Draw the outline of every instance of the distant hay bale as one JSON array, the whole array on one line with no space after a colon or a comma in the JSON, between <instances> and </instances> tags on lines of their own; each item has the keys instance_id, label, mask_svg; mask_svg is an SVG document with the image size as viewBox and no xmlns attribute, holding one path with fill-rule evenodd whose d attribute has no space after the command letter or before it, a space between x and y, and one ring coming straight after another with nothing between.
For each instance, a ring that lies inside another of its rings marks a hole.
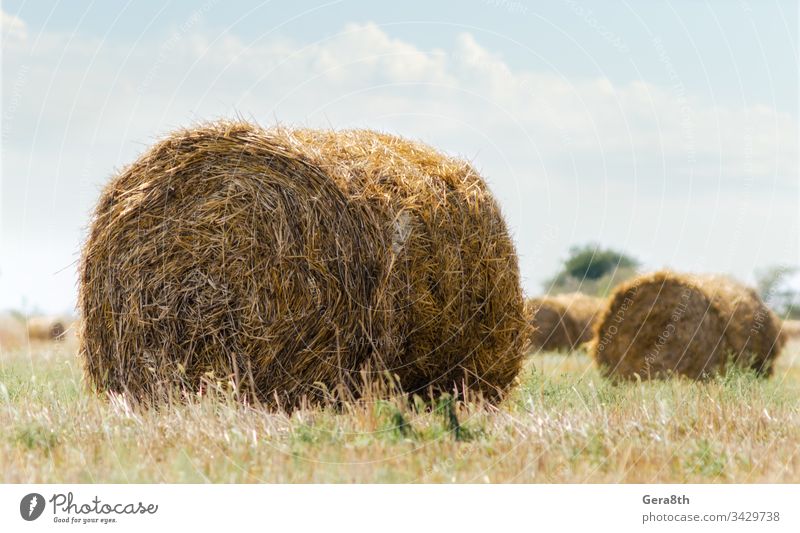
<instances>
[{"instance_id":1,"label":"distant hay bale","mask_svg":"<svg viewBox=\"0 0 800 533\"><path fill-rule=\"evenodd\" d=\"M784 320L781 329L785 337L792 340L800 338L800 320Z\"/></svg>"},{"instance_id":2,"label":"distant hay bale","mask_svg":"<svg viewBox=\"0 0 800 533\"><path fill-rule=\"evenodd\" d=\"M532 348L543 351L569 351L574 350L581 344L592 339L594 322L604 305L604 300L577 292L550 296L545 296L531 299L527 302L528 312L533 329L531 336L531 344Z\"/></svg>"},{"instance_id":3,"label":"distant hay bale","mask_svg":"<svg viewBox=\"0 0 800 533\"><path fill-rule=\"evenodd\" d=\"M532 327L531 340L531 348L543 351L569 351L576 344L577 338L576 328L563 303L548 297L531 298L528 302L529 315Z\"/></svg>"},{"instance_id":4,"label":"distant hay bale","mask_svg":"<svg viewBox=\"0 0 800 533\"><path fill-rule=\"evenodd\" d=\"M635 278L618 287L598 321L591 350L596 361L605 375L626 378L664 378L675 374L700 379L723 373L731 364L750 369L761 375L771 375L773 362L784 343L779 320L764 304L755 291L723 276L685 275L664 271Z\"/></svg>"},{"instance_id":5,"label":"distant hay bale","mask_svg":"<svg viewBox=\"0 0 800 533\"><path fill-rule=\"evenodd\" d=\"M26 333L24 321L10 313L0 313L0 353L22 346L26 341Z\"/></svg>"},{"instance_id":6,"label":"distant hay bale","mask_svg":"<svg viewBox=\"0 0 800 533\"><path fill-rule=\"evenodd\" d=\"M28 338L33 341L52 341L63 340L69 325L69 321L63 317L57 316L36 316L27 318L27 330Z\"/></svg>"},{"instance_id":7,"label":"distant hay bale","mask_svg":"<svg viewBox=\"0 0 800 533\"><path fill-rule=\"evenodd\" d=\"M391 373L406 392L424 393L469 389L498 399L519 371L526 334L516 254L498 207L481 178L469 164L442 155L427 146L368 131L265 130L246 123L219 122L172 134L111 180L101 196L84 249L80 268L81 352L86 372L97 389L129 393L140 399L156 399L175 387L198 391L206 380L225 380L265 401L291 405L304 398L357 395L364 380Z\"/></svg>"},{"instance_id":8,"label":"distant hay bale","mask_svg":"<svg viewBox=\"0 0 800 533\"><path fill-rule=\"evenodd\" d=\"M574 347L578 345L591 340L593 336L594 324L600 313L605 308L605 299L591 296L578 292L556 295L554 298L563 303L569 316L571 317L575 325L576 335L576 342Z\"/></svg>"}]
</instances>

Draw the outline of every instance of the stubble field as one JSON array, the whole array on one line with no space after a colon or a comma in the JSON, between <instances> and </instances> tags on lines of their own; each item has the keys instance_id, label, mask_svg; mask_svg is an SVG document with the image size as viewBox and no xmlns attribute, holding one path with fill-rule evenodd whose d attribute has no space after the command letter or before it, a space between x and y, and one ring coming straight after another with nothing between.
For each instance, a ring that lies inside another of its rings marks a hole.
<instances>
[{"instance_id":1,"label":"stubble field","mask_svg":"<svg viewBox=\"0 0 800 533\"><path fill-rule=\"evenodd\" d=\"M466 482L800 482L800 342L794 341L782 352L773 378L764 381L747 374L732 374L704 384L683 380L615 385L602 378L584 353L532 355L510 396L498 408L478 402L456 403L444 399L432 405L400 398L386 399L370 398L344 406L279 413L241 404L230 397L200 398L157 410L134 409L121 398L110 398L89 393L84 384L74 342L37 344L1 354L0 367L0 480L5 483L252 482L389 482L393 483Z\"/></svg>"}]
</instances>

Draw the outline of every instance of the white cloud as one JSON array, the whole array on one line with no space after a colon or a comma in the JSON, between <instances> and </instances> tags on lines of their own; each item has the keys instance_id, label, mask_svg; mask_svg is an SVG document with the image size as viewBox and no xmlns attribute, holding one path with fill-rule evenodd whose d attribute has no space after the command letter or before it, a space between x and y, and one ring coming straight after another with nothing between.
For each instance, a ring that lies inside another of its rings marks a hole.
<instances>
[{"instance_id":1,"label":"white cloud","mask_svg":"<svg viewBox=\"0 0 800 533\"><path fill-rule=\"evenodd\" d=\"M741 239L758 239L760 233L795 228L788 215L746 195L770 193L772 186L797 188L797 123L793 117L764 106L723 107L643 81L617 85L606 78L569 79L552 72L531 71L512 66L465 33L446 49L428 50L392 36L375 24L349 24L339 33L316 43L300 43L279 37L249 41L227 33L215 35L190 27L137 46L45 33L34 44L24 41L25 24L3 13L4 46L8 27L23 37L3 55L3 240L19 254L31 247L56 250L53 264L40 265L44 272L54 272L73 261L80 234L98 190L113 169L129 162L157 135L191 121L238 113L269 124L272 120L318 126L385 128L472 157L489 179L517 235L527 278L538 281L553 269L558 256L569 243L613 235L621 243L659 261L697 259L696 249L713 254L713 245L724 238L726 227L705 227L703 187L730 199L714 216L729 226L754 217L772 216L766 229L748 224L741 227ZM713 269L748 268L760 257L731 257L729 266L708 262ZM22 292L0 276L0 296ZM747 187L743 206L734 187L743 181ZM544 242L540 230L550 224L558 230ZM47 284L36 283L24 290L47 292ZM668 251L656 249L658 238L669 245ZM764 246L783 247L785 239Z\"/></svg>"},{"instance_id":2,"label":"white cloud","mask_svg":"<svg viewBox=\"0 0 800 533\"><path fill-rule=\"evenodd\" d=\"M21 19L4 11L0 10L0 25L2 36L2 41L4 45L20 41L25 41L27 38L27 26Z\"/></svg>"},{"instance_id":3,"label":"white cloud","mask_svg":"<svg viewBox=\"0 0 800 533\"><path fill-rule=\"evenodd\" d=\"M683 158L698 173L757 177L794 174L796 154L797 125L792 117L758 105L733 110L687 98L666 88L639 81L621 85L611 83L607 78L567 79L554 73L512 69L501 57L483 48L470 33L459 36L451 51L423 49L390 36L375 24L351 24L330 39L306 45L276 38L266 42L247 43L230 34L214 36L198 33L171 35L160 43L148 43L131 50L125 46L52 37L36 49L21 53L33 66L26 111L49 122L70 120L62 126L79 131L106 122L115 127L122 119L138 132L157 133L173 120L183 122L190 115L202 117L234 108L257 117L274 114L287 121L321 119L313 114L323 108L327 117L335 116L338 126L350 123L366 109L387 113L443 114L484 127L507 127L510 119L530 135L529 140L550 154L590 155L638 152L669 158ZM107 100L102 115L88 111ZM68 46L63 59L55 66L56 57ZM58 92L45 90L56 85Z\"/></svg>"}]
</instances>

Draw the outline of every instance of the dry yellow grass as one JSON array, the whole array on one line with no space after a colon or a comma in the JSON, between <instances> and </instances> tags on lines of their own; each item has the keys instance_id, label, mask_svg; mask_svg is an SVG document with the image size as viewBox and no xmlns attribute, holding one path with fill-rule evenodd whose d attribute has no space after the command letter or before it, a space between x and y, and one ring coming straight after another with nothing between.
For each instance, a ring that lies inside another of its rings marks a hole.
<instances>
[{"instance_id":1,"label":"dry yellow grass","mask_svg":"<svg viewBox=\"0 0 800 533\"><path fill-rule=\"evenodd\" d=\"M369 399L340 409L301 409L290 415L245 407L231 399L197 401L158 410L136 411L120 399L110 401L86 392L76 360L74 343L39 345L32 353L22 349L0 359L1 482L598 482L800 482L800 343L792 342L778 360L773 377L767 381L748 374L735 374L698 384L687 379L614 385L602 379L585 354L567 358L545 354L529 360L517 387L500 406L439 403L434 411L419 410L400 400Z\"/></svg>"}]
</instances>

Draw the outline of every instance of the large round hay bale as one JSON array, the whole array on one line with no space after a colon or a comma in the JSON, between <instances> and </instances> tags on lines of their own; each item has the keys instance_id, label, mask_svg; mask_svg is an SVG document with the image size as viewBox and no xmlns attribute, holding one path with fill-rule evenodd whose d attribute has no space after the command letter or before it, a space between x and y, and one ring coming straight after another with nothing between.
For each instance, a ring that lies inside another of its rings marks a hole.
<instances>
[{"instance_id":1,"label":"large round hay bale","mask_svg":"<svg viewBox=\"0 0 800 533\"><path fill-rule=\"evenodd\" d=\"M35 316L27 318L27 330L28 338L33 341L48 341L63 340L68 327L68 321L62 317L58 316Z\"/></svg>"},{"instance_id":2,"label":"large round hay bale","mask_svg":"<svg viewBox=\"0 0 800 533\"><path fill-rule=\"evenodd\" d=\"M732 365L753 370L762 375L770 375L775 357L783 346L784 339L780 332L780 321L764 304L755 291L723 276L687 275L663 271L632 279L617 288L597 324L591 352L605 375L627 378L663 378L678 374L696 379L706 378L723 372Z\"/></svg>"},{"instance_id":3,"label":"large round hay bale","mask_svg":"<svg viewBox=\"0 0 800 533\"><path fill-rule=\"evenodd\" d=\"M534 349L544 351L568 351L575 350L579 345L592 339L594 323L604 305L604 300L581 293L577 292L550 296L545 296L529 299L527 303L530 320L533 330L531 336L531 345Z\"/></svg>"},{"instance_id":4,"label":"large round hay bale","mask_svg":"<svg viewBox=\"0 0 800 533\"><path fill-rule=\"evenodd\" d=\"M517 374L527 342L524 309L515 250L499 208L483 180L473 167L464 161L444 156L426 145L367 130L341 132L299 129L293 136L302 143L303 150L352 198L364 199L370 211L385 222L385 235L391 239L391 253L384 254L384 262L390 265L389 291L392 301L392 319L405 325L397 361L390 361L389 370L397 375L404 390L416 392L429 388L444 391L467 387L491 397L506 387Z\"/></svg>"},{"instance_id":5,"label":"large round hay bale","mask_svg":"<svg viewBox=\"0 0 800 533\"><path fill-rule=\"evenodd\" d=\"M368 131L326 132L260 128L249 124L221 122L174 133L113 179L101 196L82 256L80 305L82 313L81 352L88 375L98 389L126 392L143 399L159 397L176 386L197 390L208 379L232 381L239 390L288 405L334 393L358 394L361 384L378 373L395 375L404 391L424 393L469 388L496 399L518 372L526 335L516 255L497 205L479 175L465 162L444 156L423 145Z\"/></svg>"}]
</instances>

